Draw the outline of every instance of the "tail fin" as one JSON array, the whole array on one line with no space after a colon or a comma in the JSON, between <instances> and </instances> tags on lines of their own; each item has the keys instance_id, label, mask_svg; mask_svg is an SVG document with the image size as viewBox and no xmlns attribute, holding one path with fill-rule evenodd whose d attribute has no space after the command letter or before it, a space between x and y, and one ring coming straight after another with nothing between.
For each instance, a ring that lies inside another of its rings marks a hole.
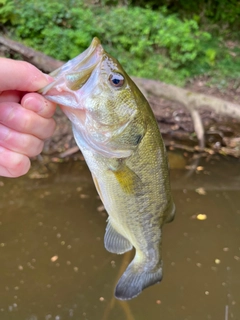
<instances>
[{"instance_id":1,"label":"tail fin","mask_svg":"<svg viewBox=\"0 0 240 320\"><path fill-rule=\"evenodd\" d=\"M147 270L138 264L134 263L134 259L124 273L120 279L116 287L115 292L115 298L122 300L129 300L139 295L142 291L145 288L161 281L162 277L162 268L160 264L158 269L151 270Z\"/></svg>"}]
</instances>

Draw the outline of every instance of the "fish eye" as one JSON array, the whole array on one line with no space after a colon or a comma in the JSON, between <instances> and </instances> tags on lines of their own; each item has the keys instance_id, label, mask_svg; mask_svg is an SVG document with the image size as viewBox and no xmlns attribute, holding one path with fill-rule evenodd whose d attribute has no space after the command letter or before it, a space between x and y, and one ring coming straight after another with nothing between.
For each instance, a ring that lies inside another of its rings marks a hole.
<instances>
[{"instance_id":1,"label":"fish eye","mask_svg":"<svg viewBox=\"0 0 240 320\"><path fill-rule=\"evenodd\" d=\"M110 83L113 87L117 87L118 88L123 86L125 80L123 76L121 74L117 73L113 74L112 73L109 77L109 81Z\"/></svg>"}]
</instances>

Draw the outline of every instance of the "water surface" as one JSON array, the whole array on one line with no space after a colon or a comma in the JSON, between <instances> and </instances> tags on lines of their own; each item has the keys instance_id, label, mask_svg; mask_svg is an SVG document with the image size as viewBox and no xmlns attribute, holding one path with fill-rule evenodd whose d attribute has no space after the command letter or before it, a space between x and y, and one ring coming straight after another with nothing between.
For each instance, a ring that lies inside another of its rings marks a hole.
<instances>
[{"instance_id":1,"label":"water surface","mask_svg":"<svg viewBox=\"0 0 240 320\"><path fill-rule=\"evenodd\" d=\"M171 170L171 179L173 194L177 209L176 220L164 227L163 242L164 277L162 282L145 290L139 297L128 302L119 302L113 298L114 287L121 274L132 258L132 252L121 256L109 253L104 249L103 240L107 216L98 197L89 172L84 162L74 162L56 165L39 179L32 179L33 175L15 179L0 179L0 320L7 320L138 320L193 320L214 319L219 320L240 319L240 161L231 159L211 160L201 160L200 167L190 176L184 167L185 159L180 156L176 163L181 163L180 168Z\"/></svg>"}]
</instances>

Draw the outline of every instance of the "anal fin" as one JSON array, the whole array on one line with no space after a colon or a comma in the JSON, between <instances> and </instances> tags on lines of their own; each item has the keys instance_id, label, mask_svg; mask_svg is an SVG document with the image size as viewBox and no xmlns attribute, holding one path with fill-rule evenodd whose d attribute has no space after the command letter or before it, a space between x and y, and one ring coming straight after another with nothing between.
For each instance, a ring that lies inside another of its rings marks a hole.
<instances>
[{"instance_id":1,"label":"anal fin","mask_svg":"<svg viewBox=\"0 0 240 320\"><path fill-rule=\"evenodd\" d=\"M113 253L122 254L132 249L132 246L130 242L125 237L120 234L114 229L109 221L106 228L106 231L104 239L104 243L105 247L108 251Z\"/></svg>"}]
</instances>

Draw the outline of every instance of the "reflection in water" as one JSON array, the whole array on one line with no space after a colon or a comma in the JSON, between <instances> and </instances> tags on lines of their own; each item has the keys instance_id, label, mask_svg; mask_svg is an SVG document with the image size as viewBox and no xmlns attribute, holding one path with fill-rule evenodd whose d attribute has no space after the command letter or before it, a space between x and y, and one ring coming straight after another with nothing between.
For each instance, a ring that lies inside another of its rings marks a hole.
<instances>
[{"instance_id":1,"label":"reflection in water","mask_svg":"<svg viewBox=\"0 0 240 320\"><path fill-rule=\"evenodd\" d=\"M43 174L41 179L31 179L27 177L16 179L0 179L0 320L7 320L128 320L149 320L162 319L166 320L239 319L240 311L240 200L240 162L236 160L207 161L202 159L199 164L200 169L188 177L184 159L179 158L171 171L172 188L177 209L176 220L164 228L163 242L164 277L162 282L147 289L138 297L128 302L121 302L114 299L113 294L116 283L134 253L116 255L109 253L104 249L103 240L107 217L95 190L90 174L84 162L54 165L49 175ZM41 177L35 174L30 177Z\"/></svg>"},{"instance_id":2,"label":"reflection in water","mask_svg":"<svg viewBox=\"0 0 240 320\"><path fill-rule=\"evenodd\" d=\"M111 319L111 318L110 314L115 305L115 303L119 303L123 310L125 314L125 318L123 319L130 320L134 320L134 318L131 311L130 306L129 306L127 301L121 301L114 298L116 297L113 296L107 306L102 320L107 320ZM131 252L125 252L127 253L123 255L123 258L121 266L120 266L116 281L115 282L115 288L117 284L119 279L126 269L126 268L129 264L131 260Z\"/></svg>"}]
</instances>

